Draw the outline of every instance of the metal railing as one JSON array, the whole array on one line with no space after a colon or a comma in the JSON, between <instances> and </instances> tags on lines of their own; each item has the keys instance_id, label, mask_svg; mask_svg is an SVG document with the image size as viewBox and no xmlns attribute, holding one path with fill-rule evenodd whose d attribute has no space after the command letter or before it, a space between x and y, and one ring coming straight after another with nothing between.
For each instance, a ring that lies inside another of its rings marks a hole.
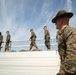
<instances>
[{"instance_id":1,"label":"metal railing","mask_svg":"<svg viewBox=\"0 0 76 75\"><path fill-rule=\"evenodd\" d=\"M9 46L10 51L11 51L13 47L14 49L17 48L15 49L20 48L23 47L21 48L26 47L28 47L24 49L27 50L28 50L28 49L30 45L30 41L31 40L25 39L27 40L11 40ZM40 47L45 47L44 41L46 41L42 38L38 38L36 41L37 46ZM50 42L51 50L54 50L52 48L53 46L57 46L56 40L55 37L51 37ZM7 42L4 42L1 48L2 49L4 50L5 48L5 43ZM24 44L22 45L21 43L23 42ZM25 44L27 42L29 42L28 44ZM52 42L54 39L54 43ZM37 42L41 41L40 42L40 43ZM42 41L44 42L41 42Z\"/></svg>"}]
</instances>

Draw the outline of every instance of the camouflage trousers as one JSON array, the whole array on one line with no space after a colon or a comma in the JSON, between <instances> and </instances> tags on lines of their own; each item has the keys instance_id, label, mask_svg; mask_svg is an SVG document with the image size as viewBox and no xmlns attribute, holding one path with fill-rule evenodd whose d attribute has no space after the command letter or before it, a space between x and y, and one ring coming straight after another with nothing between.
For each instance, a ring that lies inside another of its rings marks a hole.
<instances>
[{"instance_id":1,"label":"camouflage trousers","mask_svg":"<svg viewBox=\"0 0 76 75\"><path fill-rule=\"evenodd\" d=\"M59 74L57 75L76 75L76 58L71 58L73 59L65 59L65 60L61 62Z\"/></svg>"},{"instance_id":2,"label":"camouflage trousers","mask_svg":"<svg viewBox=\"0 0 76 75\"><path fill-rule=\"evenodd\" d=\"M35 50L38 50L38 48L35 42L36 41L31 41L30 48L29 50L31 50L33 46L37 49Z\"/></svg>"},{"instance_id":3,"label":"camouflage trousers","mask_svg":"<svg viewBox=\"0 0 76 75\"><path fill-rule=\"evenodd\" d=\"M50 49L50 40L45 40L45 46L48 48L46 49Z\"/></svg>"},{"instance_id":4,"label":"camouflage trousers","mask_svg":"<svg viewBox=\"0 0 76 75\"><path fill-rule=\"evenodd\" d=\"M0 43L0 50L1 52L1 47L2 43Z\"/></svg>"},{"instance_id":5,"label":"camouflage trousers","mask_svg":"<svg viewBox=\"0 0 76 75\"><path fill-rule=\"evenodd\" d=\"M7 43L6 41L5 50L5 51L8 50L9 52L9 42Z\"/></svg>"}]
</instances>

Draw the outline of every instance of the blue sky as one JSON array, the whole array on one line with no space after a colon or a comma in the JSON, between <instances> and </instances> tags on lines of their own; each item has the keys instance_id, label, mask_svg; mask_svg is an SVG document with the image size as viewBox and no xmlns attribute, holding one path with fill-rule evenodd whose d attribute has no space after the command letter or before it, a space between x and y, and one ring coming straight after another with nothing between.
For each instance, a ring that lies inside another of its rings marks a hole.
<instances>
[{"instance_id":1,"label":"blue sky","mask_svg":"<svg viewBox=\"0 0 76 75\"><path fill-rule=\"evenodd\" d=\"M56 35L56 29L55 25L51 22L51 20L56 14L59 10L64 10L69 11L74 13L74 16L71 18L70 23L71 26L76 27L75 23L76 21L76 5L75 7L76 0L0 0L0 30L3 34L4 38L4 41L6 36L6 31L9 30L11 35L11 40L24 40L29 38L30 37L30 33L29 31L32 27L36 33L38 38L43 38L44 31L43 30L43 26L47 25L45 26L47 26L49 31L50 31L50 34L52 37Z\"/></svg>"},{"instance_id":2,"label":"blue sky","mask_svg":"<svg viewBox=\"0 0 76 75\"><path fill-rule=\"evenodd\" d=\"M0 0L0 30L2 33L4 37L4 41L5 41L6 33L7 30L10 31L11 36L11 40L22 40L29 39L30 35L30 30L31 28L34 29L35 32L37 36L37 38L42 38L44 37L44 33L43 26L45 26L45 24L48 28L48 29L50 32L51 37L54 37L56 35L56 31L57 31L55 26L51 21L52 19L56 14L59 10L65 10L71 12L75 13L74 14L74 15L70 20L70 24L71 26L76 28L76 0Z\"/></svg>"}]
</instances>

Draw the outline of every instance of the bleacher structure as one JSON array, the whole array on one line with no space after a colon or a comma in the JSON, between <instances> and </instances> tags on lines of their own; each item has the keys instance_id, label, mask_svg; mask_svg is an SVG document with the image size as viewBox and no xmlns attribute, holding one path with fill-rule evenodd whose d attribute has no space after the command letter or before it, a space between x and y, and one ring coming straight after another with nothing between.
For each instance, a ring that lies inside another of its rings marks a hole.
<instances>
[{"instance_id":1,"label":"bleacher structure","mask_svg":"<svg viewBox=\"0 0 76 75\"><path fill-rule=\"evenodd\" d=\"M58 74L60 64L59 55L57 51L55 50L52 50L48 51L34 51L20 52L0 52L0 75L56 75L57 72Z\"/></svg>"}]
</instances>

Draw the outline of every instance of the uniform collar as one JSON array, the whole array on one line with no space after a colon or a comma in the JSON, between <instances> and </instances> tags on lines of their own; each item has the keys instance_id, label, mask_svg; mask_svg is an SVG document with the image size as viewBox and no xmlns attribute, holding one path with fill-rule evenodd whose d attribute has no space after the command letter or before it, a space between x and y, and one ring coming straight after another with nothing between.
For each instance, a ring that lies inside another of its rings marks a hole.
<instances>
[{"instance_id":1,"label":"uniform collar","mask_svg":"<svg viewBox=\"0 0 76 75\"><path fill-rule=\"evenodd\" d=\"M61 29L61 35L69 26L68 24L62 31Z\"/></svg>"}]
</instances>

